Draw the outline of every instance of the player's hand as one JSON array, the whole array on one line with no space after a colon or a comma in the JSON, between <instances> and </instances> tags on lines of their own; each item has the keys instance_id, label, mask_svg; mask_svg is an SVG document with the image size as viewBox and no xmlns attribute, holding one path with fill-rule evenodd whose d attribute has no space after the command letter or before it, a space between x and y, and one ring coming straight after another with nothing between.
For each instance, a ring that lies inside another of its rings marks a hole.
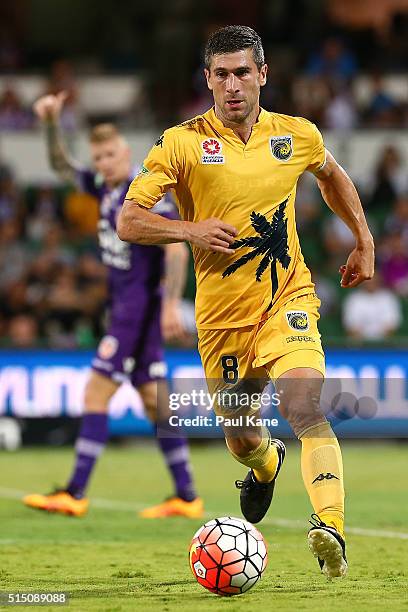
<instances>
[{"instance_id":1,"label":"player's hand","mask_svg":"<svg viewBox=\"0 0 408 612\"><path fill-rule=\"evenodd\" d=\"M163 301L161 313L161 327L163 338L166 342L175 341L183 342L187 338L187 333L185 329L179 300L170 300L164 299Z\"/></svg>"},{"instance_id":2,"label":"player's hand","mask_svg":"<svg viewBox=\"0 0 408 612\"><path fill-rule=\"evenodd\" d=\"M374 274L374 244L370 241L363 246L359 246L354 249L349 256L345 265L340 267L339 272L341 275L341 281L340 283L342 288L352 288L357 286L363 282L372 278Z\"/></svg>"},{"instance_id":3,"label":"player's hand","mask_svg":"<svg viewBox=\"0 0 408 612\"><path fill-rule=\"evenodd\" d=\"M187 223L187 234L186 239L193 244L201 249L230 254L234 251L230 247L238 234L236 228L216 218L211 218L203 221L192 223Z\"/></svg>"},{"instance_id":4,"label":"player's hand","mask_svg":"<svg viewBox=\"0 0 408 612\"><path fill-rule=\"evenodd\" d=\"M36 101L33 106L34 111L41 121L48 121L52 120L57 121L60 115L63 105L69 94L67 91L62 91L55 95L47 95L43 96Z\"/></svg>"}]
</instances>

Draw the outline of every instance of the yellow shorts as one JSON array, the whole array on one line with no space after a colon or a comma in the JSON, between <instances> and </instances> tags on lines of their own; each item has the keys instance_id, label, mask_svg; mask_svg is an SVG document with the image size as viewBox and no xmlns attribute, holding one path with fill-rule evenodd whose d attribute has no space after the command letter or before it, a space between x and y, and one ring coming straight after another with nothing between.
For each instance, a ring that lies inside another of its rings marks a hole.
<instances>
[{"instance_id":1,"label":"yellow shorts","mask_svg":"<svg viewBox=\"0 0 408 612\"><path fill-rule=\"evenodd\" d=\"M210 393L239 383L237 381L260 379L260 384L270 379L274 381L287 371L296 368L312 368L325 375L325 362L318 325L320 300L315 294L308 294L289 301L276 312L265 316L258 324L232 329L224 329L198 330L198 346Z\"/></svg>"}]
</instances>

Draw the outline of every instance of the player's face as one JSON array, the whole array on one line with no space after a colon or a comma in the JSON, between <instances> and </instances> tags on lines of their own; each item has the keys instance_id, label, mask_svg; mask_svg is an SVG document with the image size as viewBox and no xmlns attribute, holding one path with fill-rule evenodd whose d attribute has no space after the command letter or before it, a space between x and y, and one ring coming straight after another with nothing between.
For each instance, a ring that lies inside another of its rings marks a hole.
<instances>
[{"instance_id":1,"label":"player's face","mask_svg":"<svg viewBox=\"0 0 408 612\"><path fill-rule=\"evenodd\" d=\"M123 181L129 176L130 168L130 150L125 141L121 138L114 138L100 143L91 143L91 153L94 166L97 172L101 174L108 185L114 185Z\"/></svg>"},{"instance_id":2,"label":"player's face","mask_svg":"<svg viewBox=\"0 0 408 612\"><path fill-rule=\"evenodd\" d=\"M209 89L212 91L217 112L221 119L234 123L243 123L252 113L257 111L259 104L260 87L266 84L267 64L263 65L259 71L254 61L252 49L246 49L232 53L212 56L210 70L204 69Z\"/></svg>"}]
</instances>

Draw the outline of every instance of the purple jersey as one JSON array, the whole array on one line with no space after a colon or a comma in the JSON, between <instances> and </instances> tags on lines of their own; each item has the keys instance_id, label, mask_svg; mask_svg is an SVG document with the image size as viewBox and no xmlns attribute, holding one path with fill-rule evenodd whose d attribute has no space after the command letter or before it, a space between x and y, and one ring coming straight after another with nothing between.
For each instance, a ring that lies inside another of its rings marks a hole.
<instances>
[{"instance_id":1,"label":"purple jersey","mask_svg":"<svg viewBox=\"0 0 408 612\"><path fill-rule=\"evenodd\" d=\"M132 291L144 289L153 292L158 289L163 272L164 260L164 252L161 247L132 244L120 240L116 231L116 220L132 180L133 176L113 189L109 189L104 181L93 171L86 169L78 171L78 182L81 189L96 197L99 203L100 218L98 224L98 236L102 262L109 268L109 287L111 292L127 294ZM150 210L169 218L176 218L175 207L170 195L167 195Z\"/></svg>"},{"instance_id":2,"label":"purple jersey","mask_svg":"<svg viewBox=\"0 0 408 612\"><path fill-rule=\"evenodd\" d=\"M98 224L98 235L102 261L109 269L109 322L106 334L102 339L92 363L93 369L119 383L129 379L135 387L165 376L166 372L164 363L160 323L161 299L160 284L164 266L164 251L161 247L132 244L120 240L117 235L116 228L117 217L133 177L113 189L109 189L96 173L90 170L80 170L78 174L78 182L81 189L96 197L99 201L100 217ZM166 196L153 207L152 211L170 218L177 218L176 209L170 196Z\"/></svg>"}]
</instances>

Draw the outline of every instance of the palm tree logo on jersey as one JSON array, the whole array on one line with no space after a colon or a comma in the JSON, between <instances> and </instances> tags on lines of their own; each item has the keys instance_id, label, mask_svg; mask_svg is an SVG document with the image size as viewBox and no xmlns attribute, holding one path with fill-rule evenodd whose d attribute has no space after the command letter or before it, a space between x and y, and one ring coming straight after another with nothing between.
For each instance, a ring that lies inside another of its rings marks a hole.
<instances>
[{"instance_id":1,"label":"palm tree logo on jersey","mask_svg":"<svg viewBox=\"0 0 408 612\"><path fill-rule=\"evenodd\" d=\"M222 275L223 278L231 275L247 263L258 257L262 258L256 270L256 280L260 282L262 276L270 264L271 269L272 291L272 300L278 287L277 268L278 261L284 269L288 269L291 258L288 253L289 246L288 245L287 218L285 218L285 210L289 197L281 203L273 215L271 222L268 221L264 215L253 211L250 216L252 226L258 235L256 236L251 236L237 240L231 245L231 248L238 249L244 247L252 247L251 251L241 257L225 269Z\"/></svg>"}]
</instances>

